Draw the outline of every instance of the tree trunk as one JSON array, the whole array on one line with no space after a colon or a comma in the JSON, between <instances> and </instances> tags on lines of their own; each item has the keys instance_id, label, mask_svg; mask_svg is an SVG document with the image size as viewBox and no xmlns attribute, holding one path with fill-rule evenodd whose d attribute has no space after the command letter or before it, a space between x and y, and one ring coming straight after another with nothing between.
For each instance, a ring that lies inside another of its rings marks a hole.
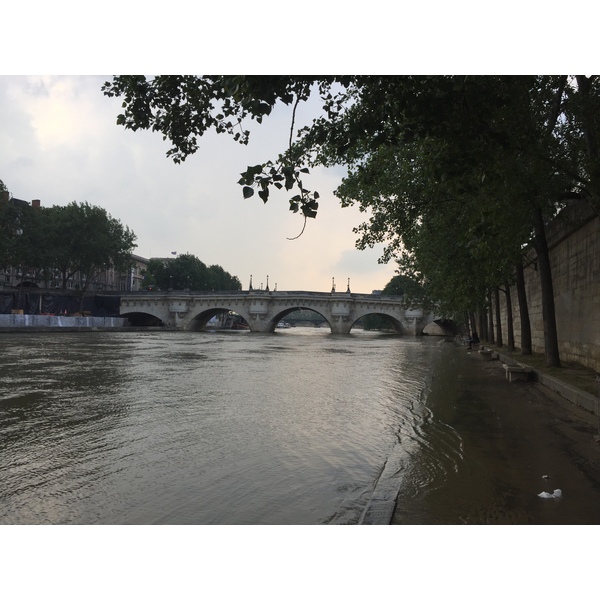
<instances>
[{"instance_id":1,"label":"tree trunk","mask_svg":"<svg viewBox=\"0 0 600 600\"><path fill-rule=\"evenodd\" d=\"M515 265L516 273L516 278L517 294L520 316L521 350L522 355L532 355L532 344L530 320L526 295L523 264L520 262Z\"/></svg>"},{"instance_id":2,"label":"tree trunk","mask_svg":"<svg viewBox=\"0 0 600 600\"><path fill-rule=\"evenodd\" d=\"M506 296L506 311L507 333L507 347L511 352L515 350L514 337L514 326L513 319L512 302L510 286L508 282L506 282L504 291Z\"/></svg>"},{"instance_id":3,"label":"tree trunk","mask_svg":"<svg viewBox=\"0 0 600 600\"><path fill-rule=\"evenodd\" d=\"M487 315L486 311L480 308L478 313L479 319L479 335L480 339L488 341L487 320Z\"/></svg>"},{"instance_id":4,"label":"tree trunk","mask_svg":"<svg viewBox=\"0 0 600 600\"><path fill-rule=\"evenodd\" d=\"M503 338L501 318L500 303L500 298L499 289L497 286L494 291L495 310L496 316L496 345L502 348L503 344Z\"/></svg>"},{"instance_id":5,"label":"tree trunk","mask_svg":"<svg viewBox=\"0 0 600 600\"><path fill-rule=\"evenodd\" d=\"M492 296L491 291L488 294L488 312L487 310L488 318L488 340L491 344L495 344L494 328L493 315Z\"/></svg>"},{"instance_id":6,"label":"tree trunk","mask_svg":"<svg viewBox=\"0 0 600 600\"><path fill-rule=\"evenodd\" d=\"M545 234L545 228L541 209L536 208L534 212L534 245L537 255L537 263L540 280L542 303L542 309L544 332L544 339L546 362L548 366L559 367L561 366L559 354L557 330L555 312L554 295L549 251Z\"/></svg>"}]
</instances>

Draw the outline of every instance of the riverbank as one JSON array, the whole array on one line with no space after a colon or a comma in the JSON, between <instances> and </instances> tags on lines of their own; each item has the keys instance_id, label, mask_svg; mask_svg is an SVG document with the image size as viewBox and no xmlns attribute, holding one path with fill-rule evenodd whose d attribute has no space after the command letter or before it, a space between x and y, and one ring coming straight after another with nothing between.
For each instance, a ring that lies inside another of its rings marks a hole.
<instances>
[{"instance_id":1,"label":"riverbank","mask_svg":"<svg viewBox=\"0 0 600 600\"><path fill-rule=\"evenodd\" d=\"M480 353L452 345L447 351L446 367L455 371L455 389L438 389L434 386L427 402L445 414L444 420L461 436L464 459L455 472L449 474L439 487L422 494L422 524L600 524L600 466L599 417L539 382L507 382L501 360L483 360ZM407 524L407 515L396 509L391 520L392 524ZM553 493L556 488L561 490L562 498L539 498L541 492ZM411 514L409 522L414 522L415 516ZM399 498L406 492L400 489Z\"/></svg>"}]
</instances>

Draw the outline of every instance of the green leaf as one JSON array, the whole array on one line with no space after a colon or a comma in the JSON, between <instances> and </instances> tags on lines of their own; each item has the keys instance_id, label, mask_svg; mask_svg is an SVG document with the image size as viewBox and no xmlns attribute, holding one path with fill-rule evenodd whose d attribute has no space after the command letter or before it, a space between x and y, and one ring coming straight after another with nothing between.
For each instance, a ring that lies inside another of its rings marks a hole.
<instances>
[{"instance_id":1,"label":"green leaf","mask_svg":"<svg viewBox=\"0 0 600 600\"><path fill-rule=\"evenodd\" d=\"M317 214L317 211L313 210L312 210L307 206L302 206L302 211L305 216L309 218L316 218Z\"/></svg>"},{"instance_id":2,"label":"green leaf","mask_svg":"<svg viewBox=\"0 0 600 600\"><path fill-rule=\"evenodd\" d=\"M246 199L252 197L254 194L254 189L248 186L244 186L243 191L243 195L244 199Z\"/></svg>"},{"instance_id":3,"label":"green leaf","mask_svg":"<svg viewBox=\"0 0 600 600\"><path fill-rule=\"evenodd\" d=\"M285 178L285 186L286 190L290 190L294 187L294 183L295 183L293 175L290 175L286 173Z\"/></svg>"},{"instance_id":4,"label":"green leaf","mask_svg":"<svg viewBox=\"0 0 600 600\"><path fill-rule=\"evenodd\" d=\"M256 165L252 167L248 167L246 172L245 174L249 176L254 176L260 174L262 171L262 165Z\"/></svg>"}]
</instances>

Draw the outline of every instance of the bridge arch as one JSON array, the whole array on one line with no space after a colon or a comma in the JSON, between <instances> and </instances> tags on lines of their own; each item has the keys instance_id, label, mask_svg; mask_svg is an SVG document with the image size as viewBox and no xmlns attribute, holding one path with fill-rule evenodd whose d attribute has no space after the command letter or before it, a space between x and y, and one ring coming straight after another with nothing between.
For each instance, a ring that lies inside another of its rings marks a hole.
<instances>
[{"instance_id":1,"label":"bridge arch","mask_svg":"<svg viewBox=\"0 0 600 600\"><path fill-rule=\"evenodd\" d=\"M437 318L428 323L423 329L421 333L425 335L444 336L456 336L459 332L458 327L454 321L450 319Z\"/></svg>"},{"instance_id":2,"label":"bridge arch","mask_svg":"<svg viewBox=\"0 0 600 600\"><path fill-rule=\"evenodd\" d=\"M350 332L354 328L357 323L362 320L364 325L365 320L369 317L383 317L386 323L390 325L395 334L400 335L405 335L406 333L405 328L400 320L394 315L387 314L384 312L372 311L374 312L367 312L355 319L350 328Z\"/></svg>"},{"instance_id":3,"label":"bridge arch","mask_svg":"<svg viewBox=\"0 0 600 600\"><path fill-rule=\"evenodd\" d=\"M293 306L287 307L283 310L275 314L275 315L270 321L268 325L267 332L271 333L274 332L277 327L278 323L282 321L286 316L291 314L297 311L310 311L315 313L321 316L331 331L332 329L330 321L324 313L312 307L300 305L298 306Z\"/></svg>"},{"instance_id":4,"label":"bridge arch","mask_svg":"<svg viewBox=\"0 0 600 600\"><path fill-rule=\"evenodd\" d=\"M249 315L242 314L245 312L238 307L233 308L228 306L223 306L218 305L208 308L199 310L191 314L186 316L184 328L189 331L204 331L212 318L225 313L237 315L240 319L233 319L233 324L242 322L248 326Z\"/></svg>"},{"instance_id":5,"label":"bridge arch","mask_svg":"<svg viewBox=\"0 0 600 600\"><path fill-rule=\"evenodd\" d=\"M126 317L131 327L163 327L167 325L163 320L161 315L156 314L151 311L132 311L128 312L121 312L119 316Z\"/></svg>"}]
</instances>

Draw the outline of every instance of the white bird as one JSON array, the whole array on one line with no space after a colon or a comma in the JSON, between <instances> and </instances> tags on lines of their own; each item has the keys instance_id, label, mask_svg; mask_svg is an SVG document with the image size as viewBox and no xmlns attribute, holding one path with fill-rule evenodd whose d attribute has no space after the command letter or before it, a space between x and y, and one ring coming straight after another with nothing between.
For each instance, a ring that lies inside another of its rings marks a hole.
<instances>
[{"instance_id":1,"label":"white bird","mask_svg":"<svg viewBox=\"0 0 600 600\"><path fill-rule=\"evenodd\" d=\"M559 489L555 489L553 493L543 492L539 494L538 493L538 497L543 498L561 498L562 496L562 491Z\"/></svg>"}]
</instances>

